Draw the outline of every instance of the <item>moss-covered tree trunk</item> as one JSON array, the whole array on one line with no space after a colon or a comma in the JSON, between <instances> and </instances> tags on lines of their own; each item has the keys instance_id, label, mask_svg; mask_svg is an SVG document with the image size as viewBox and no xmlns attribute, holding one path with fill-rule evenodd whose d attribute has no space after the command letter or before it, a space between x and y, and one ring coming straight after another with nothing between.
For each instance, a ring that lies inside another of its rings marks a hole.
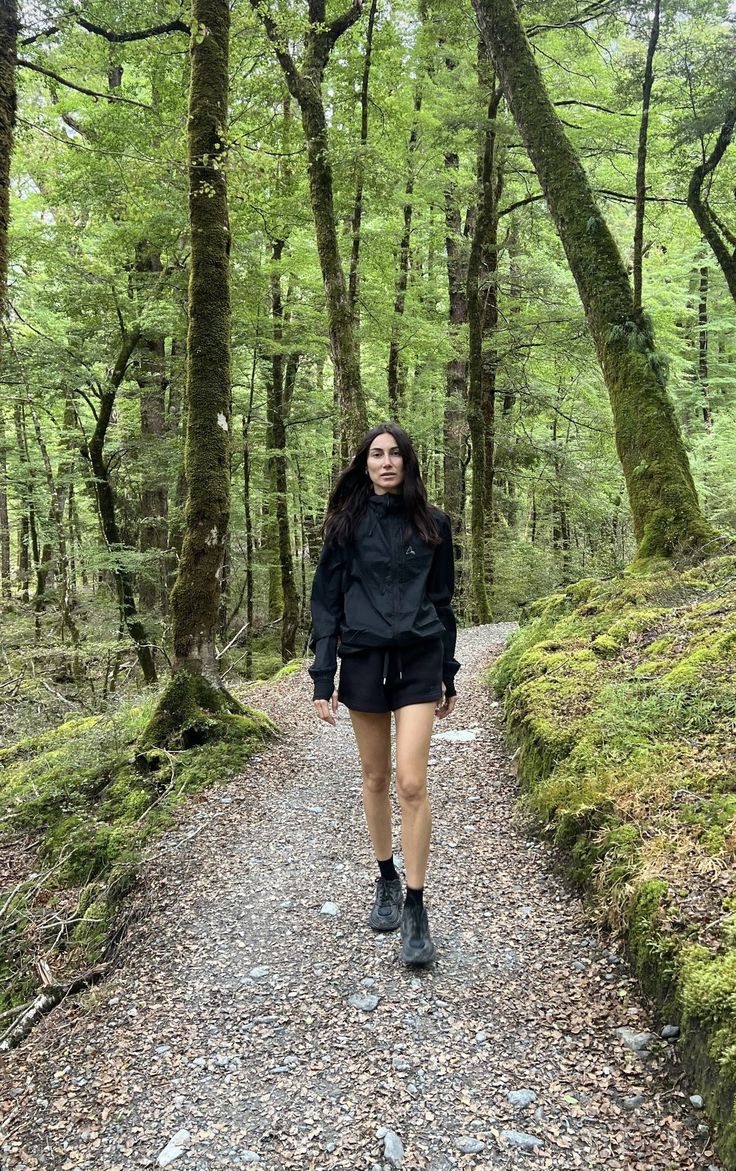
<instances>
[{"instance_id":1,"label":"moss-covered tree trunk","mask_svg":"<svg viewBox=\"0 0 736 1171\"><path fill-rule=\"evenodd\" d=\"M348 283L348 295L353 317L354 327L358 329L360 321L360 313L358 300L361 238L364 203L364 192L369 120L369 85L372 56L373 37L378 0L371 0L368 18L364 61L361 85L360 100L361 119L360 138L356 167L355 194L351 228L351 252Z\"/></svg>"},{"instance_id":2,"label":"moss-covered tree trunk","mask_svg":"<svg viewBox=\"0 0 736 1171\"><path fill-rule=\"evenodd\" d=\"M229 520L230 310L229 285L230 237L225 172L228 102L229 5L227 0L192 0L191 74L188 125L189 216L191 239L187 352L185 463L187 491L184 538L179 568L171 599L172 635L175 673L183 671L202 676L217 688L220 684L215 645L221 589L221 577Z\"/></svg>"},{"instance_id":3,"label":"moss-covered tree trunk","mask_svg":"<svg viewBox=\"0 0 736 1171\"><path fill-rule=\"evenodd\" d=\"M11 596L11 562L10 539L10 526L8 506L8 483L6 427L4 415L0 408L0 589L2 597L8 600Z\"/></svg>"},{"instance_id":4,"label":"moss-covered tree trunk","mask_svg":"<svg viewBox=\"0 0 736 1171\"><path fill-rule=\"evenodd\" d=\"M230 282L229 269L230 235L225 170L227 147L230 12L228 0L192 0L191 70L188 129L189 219L191 239L185 405L186 420L184 464L186 483L185 525L180 563L171 598L173 676L140 740L140 767L157 766L157 747L189 747L209 739L253 734L250 722L222 684L215 643L219 622L222 577L229 522L230 496Z\"/></svg>"},{"instance_id":5,"label":"moss-covered tree trunk","mask_svg":"<svg viewBox=\"0 0 736 1171\"><path fill-rule=\"evenodd\" d=\"M399 420L403 417L405 390L405 366L401 356L401 336L408 284L413 208L413 197L415 178L415 166L414 157L418 141L418 125L416 120L410 132L408 145L407 176L405 185L404 222L398 257L398 265L388 363L388 397L390 414L393 419ZM421 111L422 95L419 89L415 95L414 112L417 120Z\"/></svg>"},{"instance_id":6,"label":"moss-covered tree trunk","mask_svg":"<svg viewBox=\"0 0 736 1171\"><path fill-rule=\"evenodd\" d=\"M16 0L3 0L0 4L0 327L4 324L6 316L7 300L8 236L10 209L9 188L16 113L16 69L18 20ZM10 534L8 509L5 422L0 413L0 576L2 583L2 597L10 597ZM0 328L0 369L2 368L2 332Z\"/></svg>"},{"instance_id":7,"label":"moss-covered tree trunk","mask_svg":"<svg viewBox=\"0 0 736 1171\"><path fill-rule=\"evenodd\" d=\"M498 207L495 165L496 117L501 96L500 90L494 93L494 80L482 47L479 52L479 76L483 92L491 91L486 124L479 143L477 211L467 269L467 293L469 348L468 371L468 422L471 444L471 587L469 592L474 620L479 623L490 622L490 607L487 590L488 584L486 538L489 533L492 514L493 452L493 431L495 412L495 373L496 365L494 332L497 324L496 274L497 266Z\"/></svg>"},{"instance_id":8,"label":"moss-covered tree trunk","mask_svg":"<svg viewBox=\"0 0 736 1171\"><path fill-rule=\"evenodd\" d=\"M459 156L452 151L445 153L446 186L445 191L445 228L449 305L449 333L459 352L448 362L446 374L446 392L443 427L444 455L443 471L444 487L443 506L452 519L456 540L458 593L464 588L465 567L461 556L462 538L465 530L464 517L465 510L464 453L466 441L467 360L460 350L460 336L467 321L467 254L458 198L456 174L459 168Z\"/></svg>"},{"instance_id":9,"label":"moss-covered tree trunk","mask_svg":"<svg viewBox=\"0 0 736 1171\"><path fill-rule=\"evenodd\" d=\"M666 359L655 350L651 322L635 308L630 282L612 235L594 198L585 173L555 111L512 0L473 0L473 6L513 115L537 173L583 303L611 401L617 450L622 464L641 557L701 551L716 535L702 517L681 434L666 389Z\"/></svg>"},{"instance_id":10,"label":"moss-covered tree trunk","mask_svg":"<svg viewBox=\"0 0 736 1171\"><path fill-rule=\"evenodd\" d=\"M6 314L8 254L8 235L10 212L10 170L14 139L16 108L17 35L19 26L16 0L1 0L0 5L0 320L4 321Z\"/></svg>"},{"instance_id":11,"label":"moss-covered tree trunk","mask_svg":"<svg viewBox=\"0 0 736 1171\"><path fill-rule=\"evenodd\" d=\"M338 38L358 20L362 9L362 0L355 0L350 8L329 22L326 17L326 0L309 0L308 20L303 57L300 68L285 47L286 41L269 12L265 0L250 0L261 20L275 52L290 91L299 104L306 146L310 198L324 289L329 333L339 411L341 457L344 462L352 453L367 429L367 410L361 379L360 360L351 304L339 249L334 207L332 166L328 130L322 94L322 81L331 52Z\"/></svg>"}]
</instances>

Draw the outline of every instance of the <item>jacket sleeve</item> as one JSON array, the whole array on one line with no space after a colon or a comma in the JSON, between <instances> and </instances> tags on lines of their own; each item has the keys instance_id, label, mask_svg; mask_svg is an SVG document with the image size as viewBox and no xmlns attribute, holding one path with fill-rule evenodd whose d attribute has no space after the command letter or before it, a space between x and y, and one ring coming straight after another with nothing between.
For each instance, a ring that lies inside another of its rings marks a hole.
<instances>
[{"instance_id":1,"label":"jacket sleeve","mask_svg":"<svg viewBox=\"0 0 736 1171\"><path fill-rule=\"evenodd\" d=\"M334 689L334 678L337 666L337 645L343 614L343 579L344 551L339 545L325 544L322 550L312 583L310 607L312 620L312 629L308 646L315 654L315 660L308 670L314 684L313 699L330 699Z\"/></svg>"},{"instance_id":2,"label":"jacket sleeve","mask_svg":"<svg viewBox=\"0 0 736 1171\"><path fill-rule=\"evenodd\" d=\"M444 511L439 525L442 541L435 549L427 586L429 599L435 607L438 616L444 627L443 682L445 686L445 693L448 698L456 694L454 676L461 666L455 658L456 632L456 620L451 605L455 585L454 556L451 520Z\"/></svg>"}]
</instances>

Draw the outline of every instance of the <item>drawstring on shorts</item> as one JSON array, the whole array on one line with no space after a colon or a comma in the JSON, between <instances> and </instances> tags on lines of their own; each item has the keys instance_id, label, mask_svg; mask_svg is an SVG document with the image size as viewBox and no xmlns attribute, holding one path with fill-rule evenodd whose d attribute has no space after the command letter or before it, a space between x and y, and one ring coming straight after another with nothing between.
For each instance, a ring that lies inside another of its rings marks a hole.
<instances>
[{"instance_id":1,"label":"drawstring on shorts","mask_svg":"<svg viewBox=\"0 0 736 1171\"><path fill-rule=\"evenodd\" d=\"M385 687L388 676L391 650L396 649L397 662L399 673L399 680L403 680L401 652L399 648L394 648L387 647L385 650L383 664L383 684Z\"/></svg>"}]
</instances>

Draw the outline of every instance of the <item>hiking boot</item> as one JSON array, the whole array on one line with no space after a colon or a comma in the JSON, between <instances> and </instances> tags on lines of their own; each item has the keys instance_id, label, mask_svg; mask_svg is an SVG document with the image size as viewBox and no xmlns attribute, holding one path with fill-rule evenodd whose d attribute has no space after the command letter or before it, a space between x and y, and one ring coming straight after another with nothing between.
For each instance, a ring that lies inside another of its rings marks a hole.
<instances>
[{"instance_id":1,"label":"hiking boot","mask_svg":"<svg viewBox=\"0 0 736 1171\"><path fill-rule=\"evenodd\" d=\"M401 957L405 964L422 966L430 964L436 957L436 947L431 938L426 908L413 905L404 905L401 921Z\"/></svg>"},{"instance_id":2,"label":"hiking boot","mask_svg":"<svg viewBox=\"0 0 736 1171\"><path fill-rule=\"evenodd\" d=\"M403 902L401 878L391 879L380 877L376 880L376 888L373 906L370 913L369 924L375 931L393 931L400 927L401 920L401 913Z\"/></svg>"}]
</instances>

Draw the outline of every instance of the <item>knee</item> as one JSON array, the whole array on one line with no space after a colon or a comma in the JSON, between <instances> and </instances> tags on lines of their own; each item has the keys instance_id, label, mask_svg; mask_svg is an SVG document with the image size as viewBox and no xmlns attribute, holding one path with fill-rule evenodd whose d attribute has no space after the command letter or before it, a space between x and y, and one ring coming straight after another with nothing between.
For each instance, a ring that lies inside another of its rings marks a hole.
<instances>
[{"instance_id":1,"label":"knee","mask_svg":"<svg viewBox=\"0 0 736 1171\"><path fill-rule=\"evenodd\" d=\"M400 805L413 806L423 803L427 798L427 784L425 775L409 774L397 774L397 793Z\"/></svg>"},{"instance_id":2,"label":"knee","mask_svg":"<svg viewBox=\"0 0 736 1171\"><path fill-rule=\"evenodd\" d=\"M375 795L380 795L389 790L390 777L389 773L385 770L367 769L363 769L363 781L364 789L368 792Z\"/></svg>"}]
</instances>

